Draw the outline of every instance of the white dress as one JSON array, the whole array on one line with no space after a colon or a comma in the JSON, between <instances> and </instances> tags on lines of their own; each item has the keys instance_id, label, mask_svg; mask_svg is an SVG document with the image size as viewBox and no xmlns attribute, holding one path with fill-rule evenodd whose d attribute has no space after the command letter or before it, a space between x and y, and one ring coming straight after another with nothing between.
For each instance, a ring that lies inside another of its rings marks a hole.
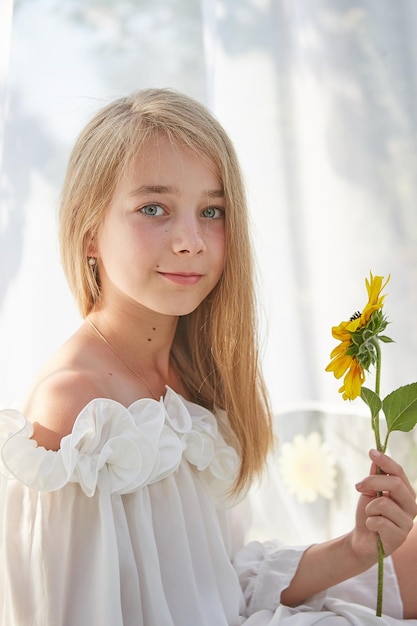
<instances>
[{"instance_id":1,"label":"white dress","mask_svg":"<svg viewBox=\"0 0 417 626\"><path fill-rule=\"evenodd\" d=\"M374 610L335 598L336 592L318 595L297 610L280 605L280 592L288 586L305 548L253 542L236 548L237 538L230 521L230 503L226 495L239 467L236 453L221 437L213 414L168 390L161 402L142 398L127 408L109 399L94 399L79 413L71 434L62 439L60 451L47 451L32 440L32 426L17 410L0 411L0 622L2 626L187 626L290 625L399 624L400 619L374 617ZM388 558L386 578L393 613L402 614L397 585ZM352 588L336 590L338 595L352 599Z\"/></svg>"}]
</instances>

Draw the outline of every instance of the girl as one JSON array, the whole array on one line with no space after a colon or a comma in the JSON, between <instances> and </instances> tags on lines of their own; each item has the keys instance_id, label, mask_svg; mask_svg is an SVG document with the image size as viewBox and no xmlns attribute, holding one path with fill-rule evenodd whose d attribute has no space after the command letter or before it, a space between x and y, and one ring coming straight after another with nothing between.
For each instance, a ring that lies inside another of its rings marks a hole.
<instances>
[{"instance_id":1,"label":"girl","mask_svg":"<svg viewBox=\"0 0 417 626\"><path fill-rule=\"evenodd\" d=\"M380 533L387 559L388 603L395 617L383 617L382 624L397 624L402 614L417 618L417 606L409 576L416 576L416 540L411 528L416 511L415 495L402 470L391 458L371 452L372 461L383 469L384 475L372 474L362 480L355 528L345 536L317 546L299 547L242 542L232 508L263 468L272 440L272 419L258 362L251 255L244 190L234 149L223 129L204 107L186 96L167 90L146 90L103 107L81 134L71 156L62 196L60 230L63 265L85 321L45 367L28 398L24 412L1 412L0 615L3 626L221 626L290 624L380 624L373 610L355 603L354 591L338 588L326 594L327 588L366 571L377 561L376 532ZM362 591L362 577L352 583ZM376 498L376 491L383 491L388 497ZM336 598L348 595L351 603Z\"/></svg>"}]
</instances>

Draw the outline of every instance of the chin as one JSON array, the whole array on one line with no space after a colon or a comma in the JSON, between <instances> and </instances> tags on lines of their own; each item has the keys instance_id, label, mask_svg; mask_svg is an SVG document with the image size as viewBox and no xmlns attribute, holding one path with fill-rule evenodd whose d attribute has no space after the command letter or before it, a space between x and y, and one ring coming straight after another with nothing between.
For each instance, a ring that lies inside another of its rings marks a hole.
<instances>
[{"instance_id":1,"label":"chin","mask_svg":"<svg viewBox=\"0 0 417 626\"><path fill-rule=\"evenodd\" d=\"M163 314L169 316L178 317L182 317L190 314L197 309L199 305L195 305L197 306L190 307L172 308L172 310L165 310L160 312Z\"/></svg>"},{"instance_id":2,"label":"chin","mask_svg":"<svg viewBox=\"0 0 417 626\"><path fill-rule=\"evenodd\" d=\"M173 303L170 305L165 302L165 306L161 307L157 312L164 315L178 317L186 316L196 310L201 303L202 299L197 302L195 302L186 304L184 303L180 305L177 303Z\"/></svg>"}]
</instances>

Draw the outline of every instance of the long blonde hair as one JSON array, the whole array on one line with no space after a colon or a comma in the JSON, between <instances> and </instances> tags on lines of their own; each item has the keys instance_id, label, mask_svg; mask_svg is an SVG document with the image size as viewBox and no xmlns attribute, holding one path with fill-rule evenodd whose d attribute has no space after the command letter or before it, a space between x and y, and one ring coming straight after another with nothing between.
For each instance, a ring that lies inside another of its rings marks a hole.
<instances>
[{"instance_id":1,"label":"long blonde hair","mask_svg":"<svg viewBox=\"0 0 417 626\"><path fill-rule=\"evenodd\" d=\"M184 144L208 158L216 167L223 185L226 205L226 257L224 271L217 285L195 311L180 318L172 349L172 356L191 399L211 410L224 409L241 458L240 472L235 484L236 493L246 487L263 469L267 453L272 443L272 419L266 391L259 365L258 337L254 288L254 275L247 206L242 178L234 147L224 129L205 107L190 97L168 89L147 89L117 100L101 109L83 130L72 151L63 188L60 212L60 240L63 265L71 288L84 318L90 313L100 296L99 280L95 280L87 261L88 244L99 229L117 184L132 160L155 132L164 133L170 140Z\"/></svg>"}]
</instances>

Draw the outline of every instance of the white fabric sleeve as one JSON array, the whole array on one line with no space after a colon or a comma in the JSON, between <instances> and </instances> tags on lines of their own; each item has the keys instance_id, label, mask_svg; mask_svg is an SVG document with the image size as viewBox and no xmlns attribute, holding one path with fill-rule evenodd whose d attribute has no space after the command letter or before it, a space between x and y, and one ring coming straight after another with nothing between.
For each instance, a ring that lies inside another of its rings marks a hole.
<instances>
[{"instance_id":1,"label":"white fabric sleeve","mask_svg":"<svg viewBox=\"0 0 417 626\"><path fill-rule=\"evenodd\" d=\"M302 556L308 546L286 546L276 541L271 541L263 543L253 541L242 548L235 556L233 563L238 575L248 609L248 616L262 609L276 610L280 603L281 594L290 584L295 574ZM303 604L303 610L308 611L314 610L319 611L323 606L326 593L320 593L307 600Z\"/></svg>"}]
</instances>

